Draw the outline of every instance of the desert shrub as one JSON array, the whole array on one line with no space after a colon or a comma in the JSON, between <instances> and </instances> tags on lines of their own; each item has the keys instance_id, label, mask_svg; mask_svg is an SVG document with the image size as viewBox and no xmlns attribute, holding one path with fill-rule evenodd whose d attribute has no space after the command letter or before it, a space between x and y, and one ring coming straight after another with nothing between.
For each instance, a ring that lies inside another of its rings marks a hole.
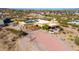
<instances>
[{"instance_id":1,"label":"desert shrub","mask_svg":"<svg viewBox=\"0 0 79 59\"><path fill-rule=\"evenodd\" d=\"M49 30L49 25L45 24L43 24L42 29L45 30Z\"/></svg>"},{"instance_id":2,"label":"desert shrub","mask_svg":"<svg viewBox=\"0 0 79 59\"><path fill-rule=\"evenodd\" d=\"M75 40L75 42L78 46L79 44L79 37L76 37Z\"/></svg>"},{"instance_id":3,"label":"desert shrub","mask_svg":"<svg viewBox=\"0 0 79 59\"><path fill-rule=\"evenodd\" d=\"M11 29L12 28L8 28L5 30L11 31L11 32L19 35L20 36L24 36L29 34L21 30Z\"/></svg>"}]
</instances>

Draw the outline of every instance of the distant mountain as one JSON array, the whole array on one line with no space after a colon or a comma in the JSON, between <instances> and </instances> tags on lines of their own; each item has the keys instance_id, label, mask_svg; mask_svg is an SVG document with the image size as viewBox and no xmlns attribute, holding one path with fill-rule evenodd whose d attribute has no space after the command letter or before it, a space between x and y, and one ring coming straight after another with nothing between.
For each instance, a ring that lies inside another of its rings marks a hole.
<instances>
[{"instance_id":1,"label":"distant mountain","mask_svg":"<svg viewBox=\"0 0 79 59\"><path fill-rule=\"evenodd\" d=\"M79 10L79 8L0 8L0 10Z\"/></svg>"},{"instance_id":2,"label":"distant mountain","mask_svg":"<svg viewBox=\"0 0 79 59\"><path fill-rule=\"evenodd\" d=\"M79 8L9 8L12 9L23 10L79 10Z\"/></svg>"}]
</instances>

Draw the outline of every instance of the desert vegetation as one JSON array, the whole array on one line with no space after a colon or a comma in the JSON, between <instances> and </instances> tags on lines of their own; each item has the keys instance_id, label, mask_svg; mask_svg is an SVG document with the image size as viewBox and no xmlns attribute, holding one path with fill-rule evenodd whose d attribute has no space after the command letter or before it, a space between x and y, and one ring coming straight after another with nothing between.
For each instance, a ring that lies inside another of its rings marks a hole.
<instances>
[{"instance_id":1,"label":"desert vegetation","mask_svg":"<svg viewBox=\"0 0 79 59\"><path fill-rule=\"evenodd\" d=\"M4 50L8 51L12 51L17 50L17 42L19 39L20 38L22 37L20 36L25 36L29 34L22 31L17 30L8 28L5 29L2 29L0 32L0 52L2 50L6 51Z\"/></svg>"}]
</instances>

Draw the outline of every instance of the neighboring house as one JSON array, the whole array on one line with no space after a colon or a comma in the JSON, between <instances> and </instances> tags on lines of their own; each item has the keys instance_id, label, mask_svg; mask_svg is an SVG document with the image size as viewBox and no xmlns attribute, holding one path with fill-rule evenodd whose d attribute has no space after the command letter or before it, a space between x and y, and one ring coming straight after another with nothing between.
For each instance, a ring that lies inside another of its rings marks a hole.
<instances>
[{"instance_id":1,"label":"neighboring house","mask_svg":"<svg viewBox=\"0 0 79 59\"><path fill-rule=\"evenodd\" d=\"M38 19L38 22L34 23L37 25L42 26L43 24L47 24L52 27L53 26L58 26L59 25L57 21L56 20L52 20L50 21Z\"/></svg>"},{"instance_id":2,"label":"neighboring house","mask_svg":"<svg viewBox=\"0 0 79 59\"><path fill-rule=\"evenodd\" d=\"M79 25L79 20L74 20L66 23L71 24Z\"/></svg>"},{"instance_id":3,"label":"neighboring house","mask_svg":"<svg viewBox=\"0 0 79 59\"><path fill-rule=\"evenodd\" d=\"M48 24L50 22L46 20L37 19L39 20L35 23L35 25L42 26L44 24Z\"/></svg>"},{"instance_id":4,"label":"neighboring house","mask_svg":"<svg viewBox=\"0 0 79 59\"><path fill-rule=\"evenodd\" d=\"M35 20L29 19L31 20L26 20L25 23L32 24L39 21Z\"/></svg>"}]
</instances>

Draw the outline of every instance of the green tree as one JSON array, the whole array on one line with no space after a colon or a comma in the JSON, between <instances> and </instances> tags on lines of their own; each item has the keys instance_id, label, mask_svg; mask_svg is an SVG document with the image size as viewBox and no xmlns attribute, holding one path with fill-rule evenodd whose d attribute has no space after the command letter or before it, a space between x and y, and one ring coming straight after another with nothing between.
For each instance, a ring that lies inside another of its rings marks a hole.
<instances>
[{"instance_id":1,"label":"green tree","mask_svg":"<svg viewBox=\"0 0 79 59\"><path fill-rule=\"evenodd\" d=\"M49 30L49 25L45 24L43 24L42 29L47 30Z\"/></svg>"}]
</instances>

